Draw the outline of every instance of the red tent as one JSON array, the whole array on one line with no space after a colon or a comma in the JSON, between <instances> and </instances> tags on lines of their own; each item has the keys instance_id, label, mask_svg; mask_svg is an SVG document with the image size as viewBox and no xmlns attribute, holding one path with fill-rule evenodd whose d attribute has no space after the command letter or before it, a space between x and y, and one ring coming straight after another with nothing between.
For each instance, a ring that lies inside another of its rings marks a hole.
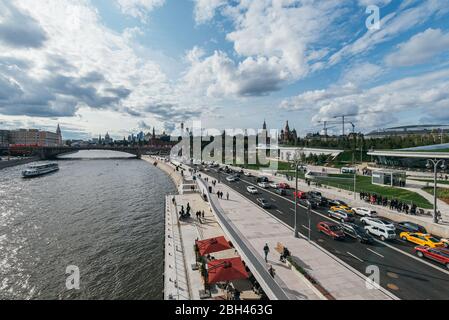
<instances>
[{"instance_id":1,"label":"red tent","mask_svg":"<svg viewBox=\"0 0 449 320\"><path fill-rule=\"evenodd\" d=\"M208 265L208 283L213 284L213 283L230 281L234 280L245 279L249 277L241 258L238 257L234 258L209 261Z\"/></svg>"},{"instance_id":2,"label":"red tent","mask_svg":"<svg viewBox=\"0 0 449 320\"><path fill-rule=\"evenodd\" d=\"M203 256L211 253L218 252L230 249L232 248L229 244L227 240L222 236L221 237L213 238L200 241L196 241L196 243L198 247L200 255Z\"/></svg>"}]
</instances>

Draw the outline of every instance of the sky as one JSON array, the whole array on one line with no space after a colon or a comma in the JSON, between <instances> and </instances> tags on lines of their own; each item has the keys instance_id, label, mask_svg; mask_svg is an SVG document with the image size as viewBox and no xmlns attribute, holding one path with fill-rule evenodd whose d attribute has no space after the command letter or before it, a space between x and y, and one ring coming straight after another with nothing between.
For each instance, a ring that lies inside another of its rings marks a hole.
<instances>
[{"instance_id":1,"label":"sky","mask_svg":"<svg viewBox=\"0 0 449 320\"><path fill-rule=\"evenodd\" d=\"M335 121L340 115L348 115L357 132L368 132L394 126L420 124L448 124L449 117L449 0L219 0L0 0L0 128L37 128L54 131L59 122L65 139L87 139L108 132L117 140L142 130L171 131L182 122L201 120L203 128L260 128L265 119L269 128L282 129L286 121L302 135L321 130L323 121ZM331 123L329 133L341 134L341 126ZM371 20L377 7L381 21Z\"/></svg>"}]
</instances>

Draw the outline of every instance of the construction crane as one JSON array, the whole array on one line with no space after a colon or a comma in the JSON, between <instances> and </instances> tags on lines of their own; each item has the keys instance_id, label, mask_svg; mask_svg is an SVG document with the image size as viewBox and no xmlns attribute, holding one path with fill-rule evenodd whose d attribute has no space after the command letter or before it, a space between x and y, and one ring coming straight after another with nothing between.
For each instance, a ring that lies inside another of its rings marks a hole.
<instances>
[{"instance_id":1,"label":"construction crane","mask_svg":"<svg viewBox=\"0 0 449 320\"><path fill-rule=\"evenodd\" d=\"M353 117L359 115L357 114L346 114L348 115L343 115L335 116L334 119L339 118L343 119L342 120L342 136L345 136L345 119L349 117ZM353 128L355 129L355 127L353 124Z\"/></svg>"},{"instance_id":2,"label":"construction crane","mask_svg":"<svg viewBox=\"0 0 449 320\"><path fill-rule=\"evenodd\" d=\"M337 124L341 123L338 121L334 121L325 120L321 121L318 121L318 123L323 124L323 130L326 137L328 133L329 128L330 129L335 128L335 126L330 127L327 125L332 124Z\"/></svg>"}]
</instances>

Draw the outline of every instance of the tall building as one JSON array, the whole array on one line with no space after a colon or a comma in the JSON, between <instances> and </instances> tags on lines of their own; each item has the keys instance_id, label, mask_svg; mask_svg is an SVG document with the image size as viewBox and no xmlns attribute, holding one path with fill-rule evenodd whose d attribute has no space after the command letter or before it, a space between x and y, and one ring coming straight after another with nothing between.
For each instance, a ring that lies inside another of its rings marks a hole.
<instances>
[{"instance_id":1,"label":"tall building","mask_svg":"<svg viewBox=\"0 0 449 320\"><path fill-rule=\"evenodd\" d=\"M9 134L10 134L8 130L0 130L0 147L5 147L9 146Z\"/></svg>"},{"instance_id":2,"label":"tall building","mask_svg":"<svg viewBox=\"0 0 449 320\"><path fill-rule=\"evenodd\" d=\"M113 141L110 136L108 132L107 132L105 136L104 141L105 144L109 144L113 143Z\"/></svg>"},{"instance_id":3,"label":"tall building","mask_svg":"<svg viewBox=\"0 0 449 320\"><path fill-rule=\"evenodd\" d=\"M37 129L22 129L14 130L10 131L9 138L9 144L13 145L28 146L41 146L45 147L54 146L59 146L63 145L61 131L58 124L57 132L41 131Z\"/></svg>"},{"instance_id":4,"label":"tall building","mask_svg":"<svg viewBox=\"0 0 449 320\"><path fill-rule=\"evenodd\" d=\"M281 131L279 142L282 144L288 144L295 143L297 140L297 133L295 129L291 130L290 131L289 122L287 121L284 129L282 130Z\"/></svg>"}]
</instances>

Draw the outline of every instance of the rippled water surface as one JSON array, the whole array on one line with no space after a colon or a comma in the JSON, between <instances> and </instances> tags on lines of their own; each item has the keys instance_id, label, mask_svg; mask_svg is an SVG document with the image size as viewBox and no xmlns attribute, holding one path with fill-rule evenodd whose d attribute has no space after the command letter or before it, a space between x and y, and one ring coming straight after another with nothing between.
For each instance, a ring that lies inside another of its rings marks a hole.
<instances>
[{"instance_id":1,"label":"rippled water surface","mask_svg":"<svg viewBox=\"0 0 449 320\"><path fill-rule=\"evenodd\" d=\"M113 159L109 160L58 160L60 168L58 172L38 178L26 180L21 178L21 171L27 166L19 166L0 170L0 299L162 299L164 196L174 192L174 186L169 178L161 171L144 161L131 159ZM81 274L81 287L79 291L68 291L65 286L66 276L65 272L68 265L78 266ZM78 154L82 157L108 157L114 154L96 151Z\"/></svg>"}]
</instances>

